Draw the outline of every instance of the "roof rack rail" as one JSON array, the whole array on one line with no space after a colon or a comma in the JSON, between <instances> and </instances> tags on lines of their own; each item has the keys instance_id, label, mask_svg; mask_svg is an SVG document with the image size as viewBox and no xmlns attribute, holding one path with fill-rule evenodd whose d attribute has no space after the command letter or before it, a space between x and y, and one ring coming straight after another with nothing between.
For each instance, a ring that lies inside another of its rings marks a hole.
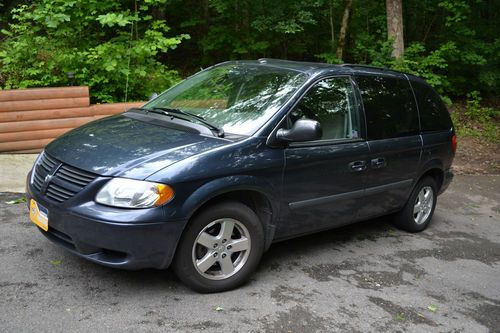
<instances>
[{"instance_id":1,"label":"roof rack rail","mask_svg":"<svg viewBox=\"0 0 500 333\"><path fill-rule=\"evenodd\" d=\"M395 71L385 67L378 67L369 65L359 64L354 64L344 63L346 64L341 64L338 66L347 67L357 67L373 69L383 70L390 71Z\"/></svg>"},{"instance_id":2,"label":"roof rack rail","mask_svg":"<svg viewBox=\"0 0 500 333\"><path fill-rule=\"evenodd\" d=\"M299 61L295 61L286 59L266 58L260 58L256 60L260 63L275 62L284 62L295 63Z\"/></svg>"},{"instance_id":3,"label":"roof rack rail","mask_svg":"<svg viewBox=\"0 0 500 333\"><path fill-rule=\"evenodd\" d=\"M356 67L369 69L383 71L391 73L403 74L404 75L417 76L414 74L402 71L396 70L391 69L386 67L378 67L369 65L365 65L361 64L360 65L356 64L341 64L338 66L345 67L356 68Z\"/></svg>"},{"instance_id":4,"label":"roof rack rail","mask_svg":"<svg viewBox=\"0 0 500 333\"><path fill-rule=\"evenodd\" d=\"M279 61L282 62L290 61L291 60L286 60L271 58L260 58L256 60L260 63L273 62Z\"/></svg>"}]
</instances>

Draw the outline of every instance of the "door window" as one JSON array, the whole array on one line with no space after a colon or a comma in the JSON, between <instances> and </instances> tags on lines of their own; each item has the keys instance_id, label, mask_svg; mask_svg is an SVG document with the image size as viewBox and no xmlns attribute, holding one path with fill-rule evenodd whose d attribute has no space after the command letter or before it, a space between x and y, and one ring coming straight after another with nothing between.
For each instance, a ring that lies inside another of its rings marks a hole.
<instances>
[{"instance_id":1,"label":"door window","mask_svg":"<svg viewBox=\"0 0 500 333\"><path fill-rule=\"evenodd\" d=\"M288 116L288 122L287 127L290 128L299 119L310 119L318 121L321 125L323 132L322 140L358 138L358 107L354 97L353 90L349 77L338 77L325 79L318 82L311 88L299 102Z\"/></svg>"},{"instance_id":2,"label":"door window","mask_svg":"<svg viewBox=\"0 0 500 333\"><path fill-rule=\"evenodd\" d=\"M355 78L361 93L367 122L368 138L372 140L414 135L418 134L419 128L418 115L413 94L410 86L406 78L373 76L361 76Z\"/></svg>"}]
</instances>

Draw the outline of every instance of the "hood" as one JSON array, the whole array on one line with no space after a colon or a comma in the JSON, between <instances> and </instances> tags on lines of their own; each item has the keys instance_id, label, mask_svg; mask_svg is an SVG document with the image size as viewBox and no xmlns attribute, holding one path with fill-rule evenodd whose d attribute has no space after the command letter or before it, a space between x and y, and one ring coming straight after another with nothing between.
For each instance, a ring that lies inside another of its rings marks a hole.
<instances>
[{"instance_id":1,"label":"hood","mask_svg":"<svg viewBox=\"0 0 500 333\"><path fill-rule=\"evenodd\" d=\"M145 179L150 175L178 161L228 143L226 140L204 136L155 124L144 122L121 115L117 115L92 122L67 133L50 143L46 148L48 154L69 165L104 176L118 176L136 179Z\"/></svg>"}]
</instances>

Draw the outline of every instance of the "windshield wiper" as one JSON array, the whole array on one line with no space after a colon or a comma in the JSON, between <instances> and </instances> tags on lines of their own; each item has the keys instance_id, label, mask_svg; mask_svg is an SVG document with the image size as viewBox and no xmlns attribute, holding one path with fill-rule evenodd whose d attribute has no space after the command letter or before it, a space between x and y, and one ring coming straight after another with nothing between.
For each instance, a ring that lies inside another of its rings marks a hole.
<instances>
[{"instance_id":1,"label":"windshield wiper","mask_svg":"<svg viewBox=\"0 0 500 333\"><path fill-rule=\"evenodd\" d=\"M199 120L205 120L205 118L203 117L190 112L174 108L158 107L153 107L153 110L161 110L163 111L176 113L191 117L193 117Z\"/></svg>"},{"instance_id":2,"label":"windshield wiper","mask_svg":"<svg viewBox=\"0 0 500 333\"><path fill-rule=\"evenodd\" d=\"M158 107L154 107L153 110L160 110L165 112L169 115L175 114L182 115L189 117L194 118L198 121L203 124L211 130L216 132L218 137L223 137L224 135L224 131L222 128L215 125L207 121L201 116L185 111L178 109L172 108Z\"/></svg>"},{"instance_id":3,"label":"windshield wiper","mask_svg":"<svg viewBox=\"0 0 500 333\"><path fill-rule=\"evenodd\" d=\"M215 125L207 121L201 116L188 112L178 109L173 108L157 107L153 107L152 109L144 108L139 108L148 112L158 113L192 122L193 121L184 117L178 117L181 115L191 118L195 118L196 120L204 125L214 132L216 132L218 137L224 137L224 131L222 128Z\"/></svg>"}]
</instances>

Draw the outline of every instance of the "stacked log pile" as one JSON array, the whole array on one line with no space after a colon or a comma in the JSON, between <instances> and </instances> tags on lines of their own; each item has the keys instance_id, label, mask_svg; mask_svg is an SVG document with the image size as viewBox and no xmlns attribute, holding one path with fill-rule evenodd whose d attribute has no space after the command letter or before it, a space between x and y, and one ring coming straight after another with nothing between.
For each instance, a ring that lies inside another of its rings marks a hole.
<instances>
[{"instance_id":1,"label":"stacked log pile","mask_svg":"<svg viewBox=\"0 0 500 333\"><path fill-rule=\"evenodd\" d=\"M142 105L144 102L101 104L90 105L89 91L88 87L72 87L42 88L11 90L0 90L0 152L11 152L24 153L39 152L50 142L67 131L97 119L126 111L129 108Z\"/></svg>"}]
</instances>

